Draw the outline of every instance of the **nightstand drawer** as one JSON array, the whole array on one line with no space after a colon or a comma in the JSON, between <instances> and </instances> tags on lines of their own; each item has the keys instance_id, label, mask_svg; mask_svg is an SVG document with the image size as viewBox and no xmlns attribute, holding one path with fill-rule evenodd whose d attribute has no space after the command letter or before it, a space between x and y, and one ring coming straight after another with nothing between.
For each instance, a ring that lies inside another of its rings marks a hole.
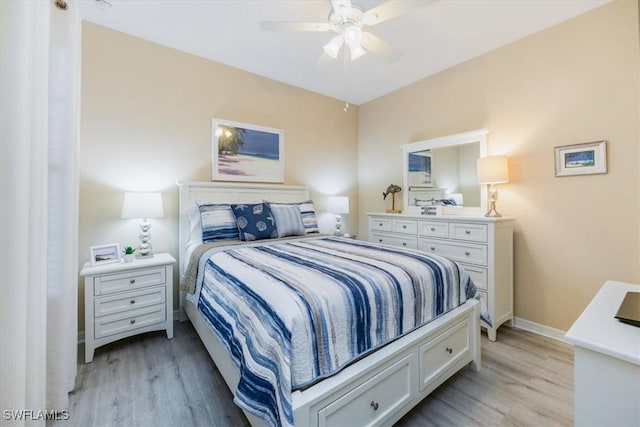
<instances>
[{"instance_id":1,"label":"nightstand drawer","mask_svg":"<svg viewBox=\"0 0 640 427\"><path fill-rule=\"evenodd\" d=\"M104 316L158 304L162 304L166 302L165 290L165 286L161 286L129 292L120 293L116 295L96 298L94 302L94 313L96 317Z\"/></svg>"},{"instance_id":2,"label":"nightstand drawer","mask_svg":"<svg viewBox=\"0 0 640 427\"><path fill-rule=\"evenodd\" d=\"M149 268L141 270L135 270L124 273L98 276L94 278L94 295L102 295L122 291L137 289L149 286L164 284L166 280L166 275L164 266L159 268Z\"/></svg>"},{"instance_id":3,"label":"nightstand drawer","mask_svg":"<svg viewBox=\"0 0 640 427\"><path fill-rule=\"evenodd\" d=\"M162 322L166 320L166 304L159 304L157 305L138 309L101 317L95 319L95 338L97 339L111 335L113 335Z\"/></svg>"}]
</instances>

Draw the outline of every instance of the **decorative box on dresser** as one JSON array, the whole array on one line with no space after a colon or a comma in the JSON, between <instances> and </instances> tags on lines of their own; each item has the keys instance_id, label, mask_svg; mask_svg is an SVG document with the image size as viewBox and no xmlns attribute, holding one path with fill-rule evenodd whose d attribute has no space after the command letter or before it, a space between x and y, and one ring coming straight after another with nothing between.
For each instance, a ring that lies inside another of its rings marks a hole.
<instances>
[{"instance_id":1,"label":"decorative box on dresser","mask_svg":"<svg viewBox=\"0 0 640 427\"><path fill-rule=\"evenodd\" d=\"M86 263L80 273L84 278L85 302L85 363L91 362L96 348L119 339L150 331L165 330L168 338L173 338L173 265L176 261L169 253L159 253L150 258L138 259L129 263L115 263L93 266Z\"/></svg>"},{"instance_id":2,"label":"decorative box on dresser","mask_svg":"<svg viewBox=\"0 0 640 427\"><path fill-rule=\"evenodd\" d=\"M490 340L495 341L498 327L506 322L513 323L513 218L508 217L492 218L481 216L451 215L415 215L376 213L369 213L369 241L420 250L448 257L458 262L470 275L479 290L482 310L488 313L492 322L491 326L482 321L482 326L486 329Z\"/></svg>"}]
</instances>

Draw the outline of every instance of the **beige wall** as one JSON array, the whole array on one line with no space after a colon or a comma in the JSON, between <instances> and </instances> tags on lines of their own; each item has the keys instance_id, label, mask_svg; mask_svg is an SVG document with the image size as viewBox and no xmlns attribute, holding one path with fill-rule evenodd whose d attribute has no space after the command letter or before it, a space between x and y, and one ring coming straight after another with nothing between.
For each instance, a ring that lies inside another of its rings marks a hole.
<instances>
[{"instance_id":1,"label":"beige wall","mask_svg":"<svg viewBox=\"0 0 640 427\"><path fill-rule=\"evenodd\" d=\"M162 191L166 218L152 221L151 240L155 252L168 251L178 258L178 192L175 183L179 180L211 181L211 118L214 117L283 129L285 148L285 184L310 186L318 212L325 212L326 194L350 195L351 209L355 212L358 204L357 181L357 106L345 113L340 101L306 91L211 61L187 54L85 22L83 26L82 51L82 100L80 198L80 263L87 261L89 246L116 242L122 245L137 245L138 221L120 219L124 191ZM79 281L79 329L84 330L84 303L83 284ZM344 215L346 231L357 230L357 215ZM331 231L333 216L320 214L321 225L325 231Z\"/></svg>"},{"instance_id":2,"label":"beige wall","mask_svg":"<svg viewBox=\"0 0 640 427\"><path fill-rule=\"evenodd\" d=\"M359 120L359 146L360 236L366 235L366 212L386 209L380 193L391 182L402 183L400 144L486 127L489 131L488 154L507 154L510 158L510 183L500 186L499 211L517 217L515 232L515 316L566 331L606 279L640 282L639 139L639 67L640 59L637 0L619 0L438 74L361 106ZM601 140L608 140L608 174L555 178L554 173L554 146Z\"/></svg>"}]
</instances>

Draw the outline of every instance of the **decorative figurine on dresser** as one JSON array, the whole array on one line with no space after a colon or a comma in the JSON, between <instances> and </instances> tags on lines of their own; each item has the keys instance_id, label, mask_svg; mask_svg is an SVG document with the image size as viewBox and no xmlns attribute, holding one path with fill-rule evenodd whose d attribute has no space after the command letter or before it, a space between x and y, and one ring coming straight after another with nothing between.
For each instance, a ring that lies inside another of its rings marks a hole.
<instances>
[{"instance_id":1,"label":"decorative figurine on dresser","mask_svg":"<svg viewBox=\"0 0 640 427\"><path fill-rule=\"evenodd\" d=\"M450 258L456 261L467 271L478 288L482 311L488 313L491 323L482 322L490 340L496 341L498 327L504 323L513 324L513 217L486 216L484 207L488 206L487 187L479 184L478 159L487 157L487 129L479 129L402 145L403 183L403 214L367 213L369 220L369 241L425 251ZM483 174L482 182L503 183L508 181L506 158L499 164L504 166L504 175L495 180L495 174ZM488 162L481 161L481 166Z\"/></svg>"},{"instance_id":2,"label":"decorative figurine on dresser","mask_svg":"<svg viewBox=\"0 0 640 427\"><path fill-rule=\"evenodd\" d=\"M79 274L84 277L85 307L85 363L92 362L96 348L119 339L151 331L166 330L167 338L173 339L173 267L175 260L169 253L159 253L149 258L139 259L125 263L118 259L104 264L86 263Z\"/></svg>"},{"instance_id":3,"label":"decorative figurine on dresser","mask_svg":"<svg viewBox=\"0 0 640 427\"><path fill-rule=\"evenodd\" d=\"M395 184L390 184L386 190L386 191L382 193L383 195L383 200L386 200L386 198L390 193L392 197L392 205L391 209L385 211L388 213L400 213L401 211L396 209L395 206L395 194L401 191L401 187Z\"/></svg>"}]
</instances>

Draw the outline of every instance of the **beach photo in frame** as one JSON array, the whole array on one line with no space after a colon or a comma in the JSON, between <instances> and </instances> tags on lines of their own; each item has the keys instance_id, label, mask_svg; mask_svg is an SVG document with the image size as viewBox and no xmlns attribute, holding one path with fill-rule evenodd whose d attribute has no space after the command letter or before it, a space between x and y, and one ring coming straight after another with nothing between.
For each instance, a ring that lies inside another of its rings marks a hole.
<instances>
[{"instance_id":1,"label":"beach photo in frame","mask_svg":"<svg viewBox=\"0 0 640 427\"><path fill-rule=\"evenodd\" d=\"M408 183L410 187L433 187L432 170L432 157L430 151L424 151L420 152L408 153Z\"/></svg>"},{"instance_id":2,"label":"beach photo in frame","mask_svg":"<svg viewBox=\"0 0 640 427\"><path fill-rule=\"evenodd\" d=\"M212 118L212 181L235 181L284 183L284 143L282 130L232 121Z\"/></svg>"},{"instance_id":3,"label":"beach photo in frame","mask_svg":"<svg viewBox=\"0 0 640 427\"><path fill-rule=\"evenodd\" d=\"M95 246L90 247L90 262L93 266L120 262L120 251L119 244L115 243L114 244L110 244Z\"/></svg>"},{"instance_id":4,"label":"beach photo in frame","mask_svg":"<svg viewBox=\"0 0 640 427\"><path fill-rule=\"evenodd\" d=\"M606 140L593 142L569 145L555 147L555 176L570 176L590 174L603 174L607 172L606 149Z\"/></svg>"}]
</instances>

